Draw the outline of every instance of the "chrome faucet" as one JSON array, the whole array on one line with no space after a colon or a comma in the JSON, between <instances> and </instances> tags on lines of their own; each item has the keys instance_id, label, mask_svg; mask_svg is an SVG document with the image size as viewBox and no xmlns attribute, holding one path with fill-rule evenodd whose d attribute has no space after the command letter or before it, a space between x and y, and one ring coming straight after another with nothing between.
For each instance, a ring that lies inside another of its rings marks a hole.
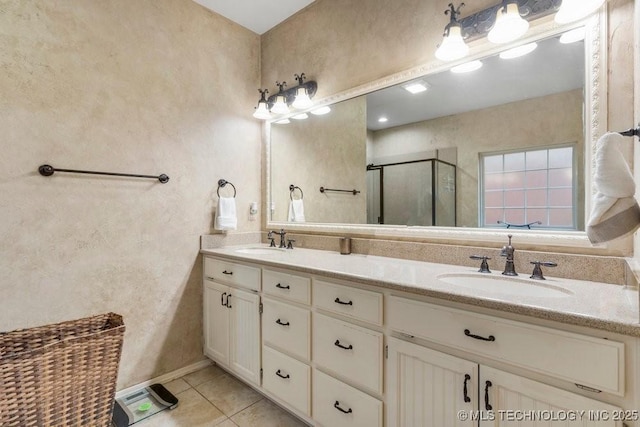
<instances>
[{"instance_id":1,"label":"chrome faucet","mask_svg":"<svg viewBox=\"0 0 640 427\"><path fill-rule=\"evenodd\" d=\"M506 257L506 261L504 270L502 273L503 275L512 276L518 276L517 272L515 271L514 260L514 256L515 248L511 245L512 236L510 233L508 236L508 244L503 247L500 255Z\"/></svg>"}]
</instances>

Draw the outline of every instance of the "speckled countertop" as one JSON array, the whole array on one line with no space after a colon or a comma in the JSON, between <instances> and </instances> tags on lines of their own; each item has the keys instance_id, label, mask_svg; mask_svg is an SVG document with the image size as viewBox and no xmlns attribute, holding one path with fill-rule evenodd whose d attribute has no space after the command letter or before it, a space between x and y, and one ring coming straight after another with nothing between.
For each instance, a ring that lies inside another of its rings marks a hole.
<instances>
[{"instance_id":1,"label":"speckled countertop","mask_svg":"<svg viewBox=\"0 0 640 427\"><path fill-rule=\"evenodd\" d=\"M543 281L529 279L527 274L520 274L513 283L496 271L489 275L481 274L474 268L359 254L341 255L337 252L306 249L257 251L266 253L242 253L245 248L266 248L267 246L254 244L201 250L203 254L240 261L258 263L262 265L287 269L417 294L439 299L493 309L528 316L640 337L639 310L639 298L637 289L595 282L554 278L550 269L545 272L547 280ZM483 286L476 286L479 280L488 277L494 278L499 281ZM458 281L453 284L444 280Z\"/></svg>"}]
</instances>

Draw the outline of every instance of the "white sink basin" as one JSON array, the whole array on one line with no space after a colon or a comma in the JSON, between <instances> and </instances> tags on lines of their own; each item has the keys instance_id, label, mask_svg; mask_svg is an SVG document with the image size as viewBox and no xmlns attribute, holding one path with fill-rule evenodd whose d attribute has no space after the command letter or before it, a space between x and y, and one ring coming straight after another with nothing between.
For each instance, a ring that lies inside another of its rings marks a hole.
<instances>
[{"instance_id":1,"label":"white sink basin","mask_svg":"<svg viewBox=\"0 0 640 427\"><path fill-rule=\"evenodd\" d=\"M493 275L478 273L449 273L436 276L437 279L449 284L467 289L481 289L487 291L513 296L538 297L551 297L555 298L571 296L574 293L562 287L543 281L538 281L531 279L527 279L510 276Z\"/></svg>"},{"instance_id":2,"label":"white sink basin","mask_svg":"<svg viewBox=\"0 0 640 427\"><path fill-rule=\"evenodd\" d=\"M270 254L280 253L286 251L286 249L273 247L248 247L246 248L242 248L235 250L235 252L247 254L263 255Z\"/></svg>"}]
</instances>

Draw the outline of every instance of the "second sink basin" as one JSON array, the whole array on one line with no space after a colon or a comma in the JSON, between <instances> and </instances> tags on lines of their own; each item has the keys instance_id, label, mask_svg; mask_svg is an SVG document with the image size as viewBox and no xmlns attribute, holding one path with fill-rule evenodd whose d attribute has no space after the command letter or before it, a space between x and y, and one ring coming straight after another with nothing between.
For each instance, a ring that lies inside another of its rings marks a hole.
<instances>
[{"instance_id":1,"label":"second sink basin","mask_svg":"<svg viewBox=\"0 0 640 427\"><path fill-rule=\"evenodd\" d=\"M550 284L543 281L538 281L510 276L493 275L478 273L447 273L436 276L437 279L449 284L467 289L480 289L491 292L514 296L543 297L552 297L554 298L572 296L573 292L562 287Z\"/></svg>"}]
</instances>

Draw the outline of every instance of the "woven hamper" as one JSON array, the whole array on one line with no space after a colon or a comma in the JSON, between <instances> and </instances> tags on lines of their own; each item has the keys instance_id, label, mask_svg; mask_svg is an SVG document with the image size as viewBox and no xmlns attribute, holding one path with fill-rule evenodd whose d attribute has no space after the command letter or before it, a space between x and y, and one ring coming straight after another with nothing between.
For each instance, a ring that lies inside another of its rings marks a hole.
<instances>
[{"instance_id":1,"label":"woven hamper","mask_svg":"<svg viewBox=\"0 0 640 427\"><path fill-rule=\"evenodd\" d=\"M119 364L125 327L121 316L113 313L108 313L87 318L39 327L0 333L0 426L38 427L55 426L110 426Z\"/></svg>"}]
</instances>

